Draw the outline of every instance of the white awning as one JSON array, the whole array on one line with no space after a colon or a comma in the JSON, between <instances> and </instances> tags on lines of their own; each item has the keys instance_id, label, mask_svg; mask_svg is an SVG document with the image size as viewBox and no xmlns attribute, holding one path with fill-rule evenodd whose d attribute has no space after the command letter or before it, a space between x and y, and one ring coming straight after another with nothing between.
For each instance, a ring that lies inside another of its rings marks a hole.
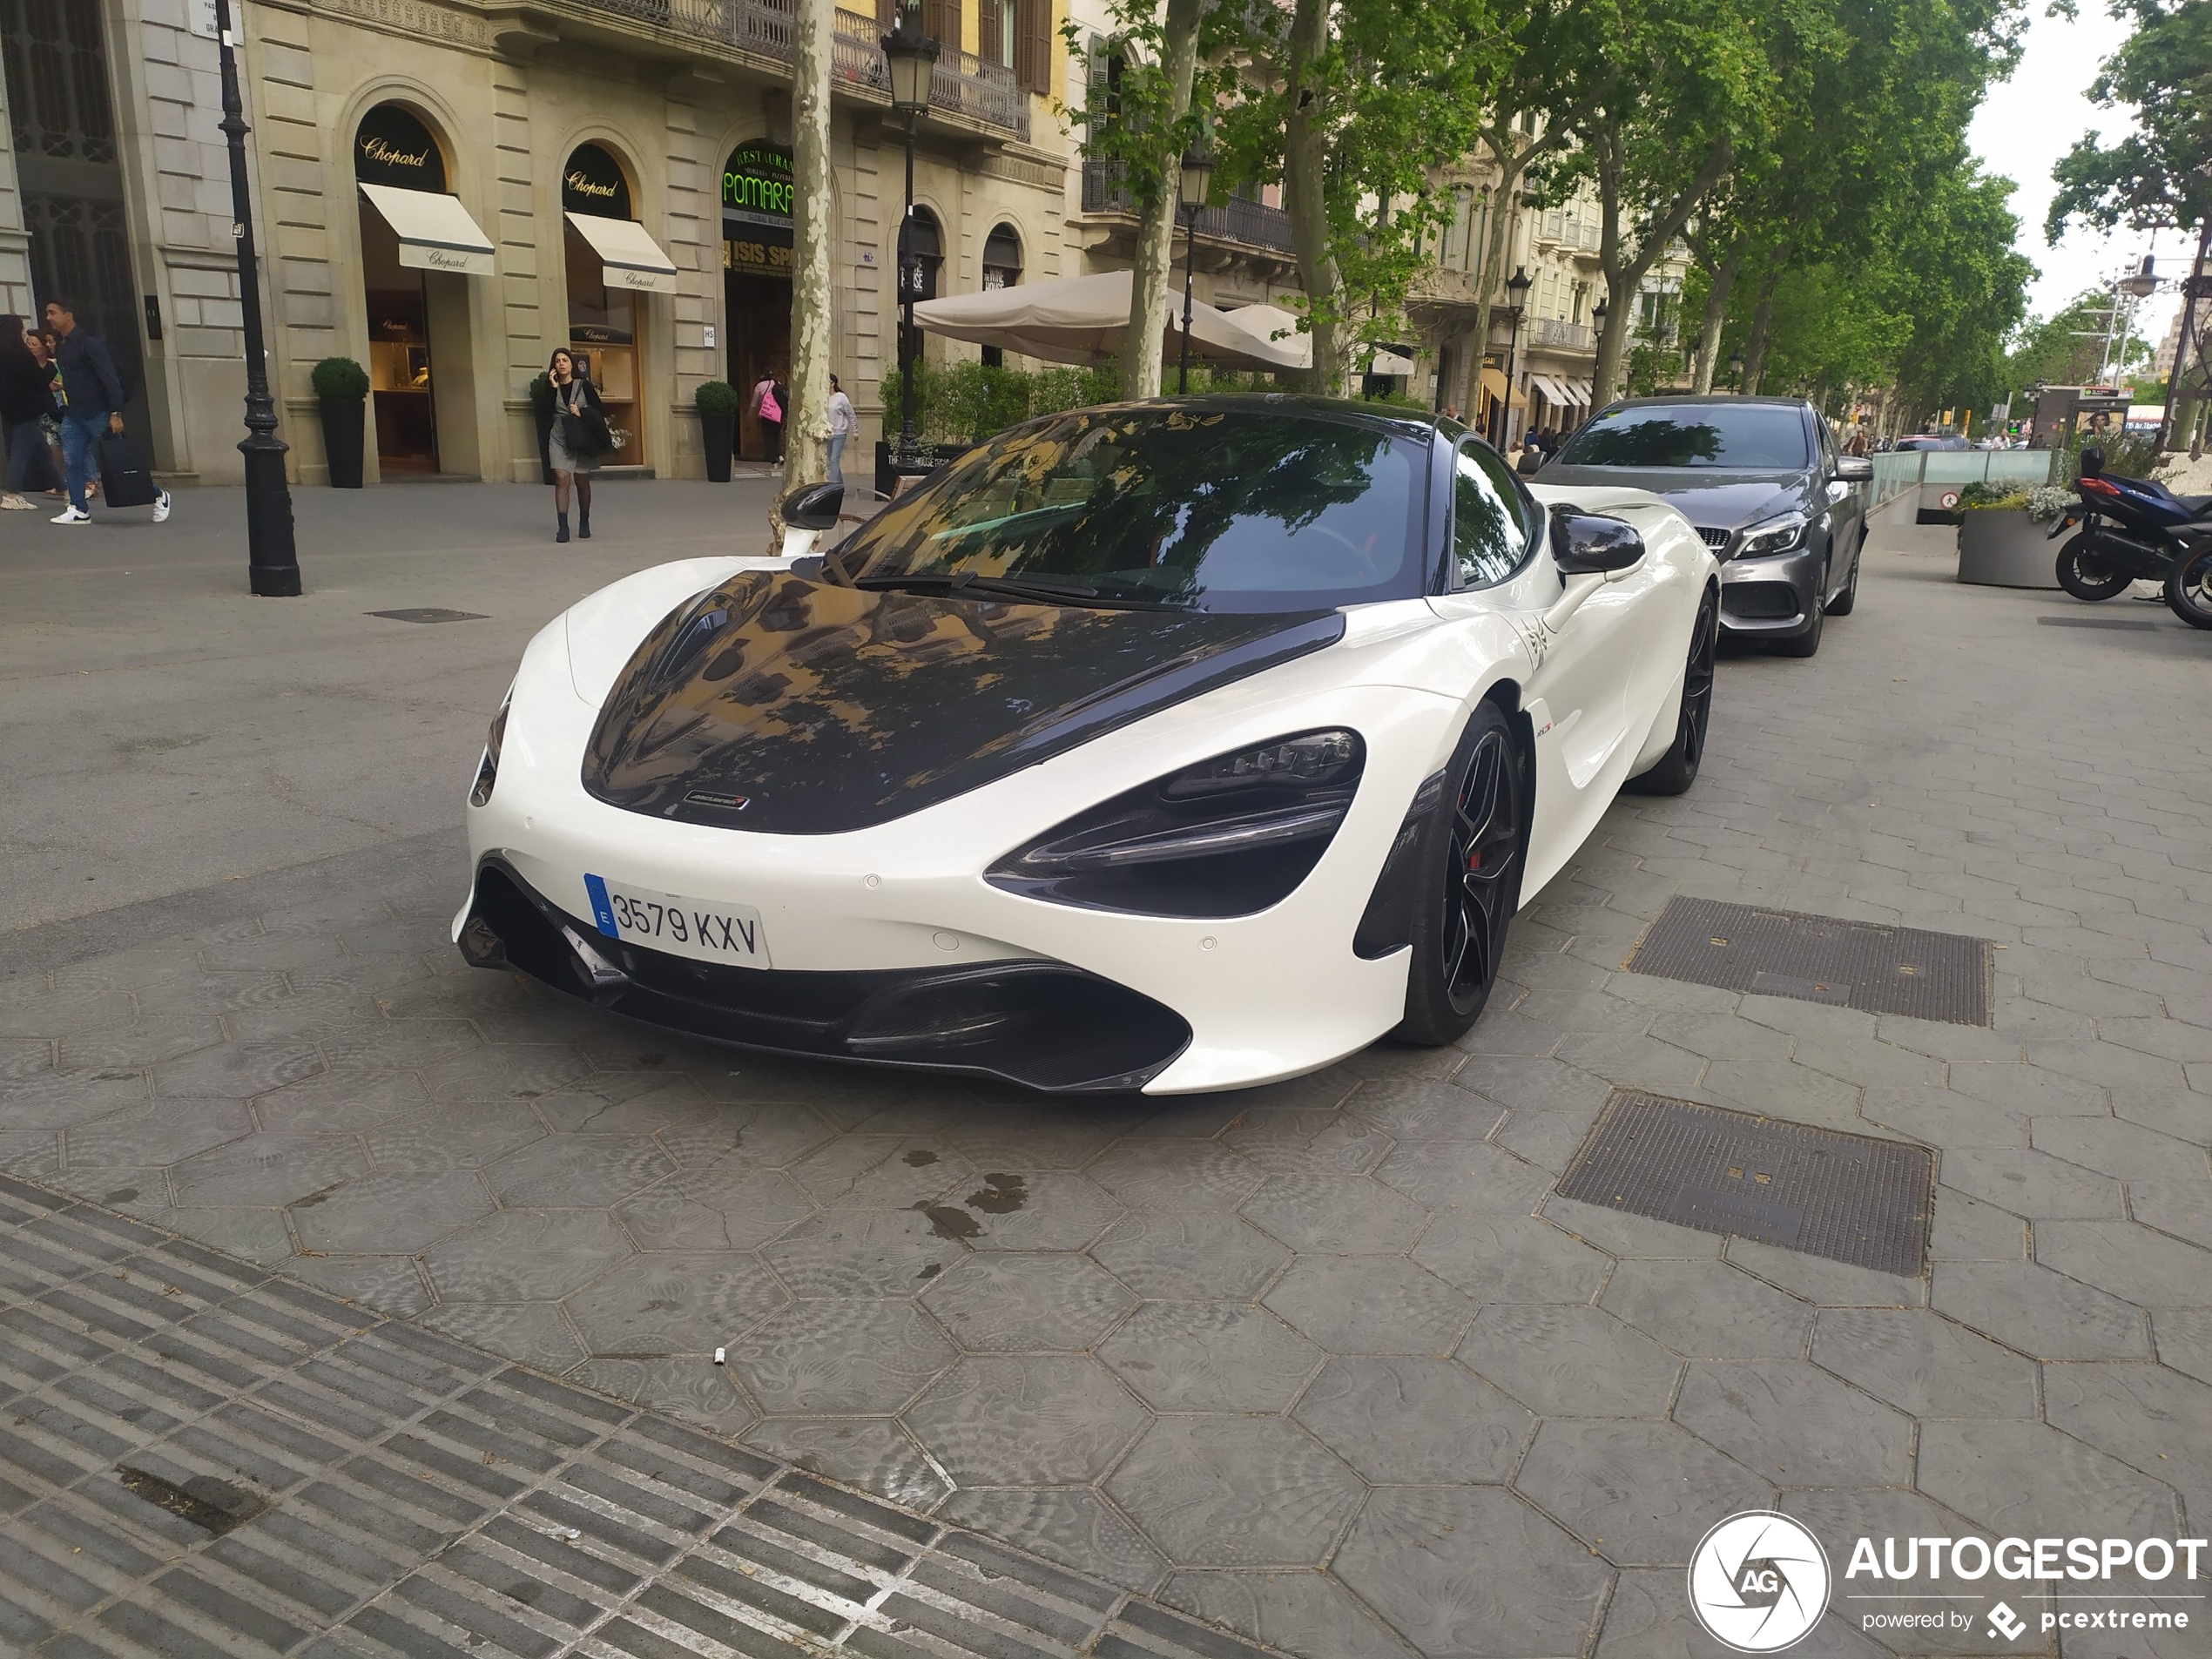
<instances>
[{"instance_id":1,"label":"white awning","mask_svg":"<svg viewBox=\"0 0 2212 1659\"><path fill-rule=\"evenodd\" d=\"M1533 374L1528 377L1533 387L1548 403L1555 407L1565 408L1575 401L1570 393L1560 381L1548 375Z\"/></svg>"},{"instance_id":2,"label":"white awning","mask_svg":"<svg viewBox=\"0 0 2212 1659\"><path fill-rule=\"evenodd\" d=\"M1415 373L1416 366L1411 359L1400 354L1378 347L1374 352L1367 373L1386 376L1409 376Z\"/></svg>"},{"instance_id":3,"label":"white awning","mask_svg":"<svg viewBox=\"0 0 2212 1659\"><path fill-rule=\"evenodd\" d=\"M1570 394L1572 403L1588 408L1593 401L1593 386L1588 379L1576 378L1561 381Z\"/></svg>"},{"instance_id":4,"label":"white awning","mask_svg":"<svg viewBox=\"0 0 2212 1659\"><path fill-rule=\"evenodd\" d=\"M1124 341L1132 298L1132 273L1125 270L1032 283L921 301L913 307L916 323L926 330L955 339L1002 347L1054 362L1080 363L1108 361L1118 354ZM1304 366L1290 341L1274 342L1246 329L1208 304L1195 301L1190 337L1191 355L1198 361L1235 368L1274 370ZM1182 295L1162 293L1161 312L1164 357L1173 360L1181 346Z\"/></svg>"},{"instance_id":5,"label":"white awning","mask_svg":"<svg viewBox=\"0 0 2212 1659\"><path fill-rule=\"evenodd\" d=\"M602 259L604 280L609 287L637 292L675 293L678 287L678 267L638 221L600 217L569 212L565 217Z\"/></svg>"},{"instance_id":6,"label":"white awning","mask_svg":"<svg viewBox=\"0 0 2212 1659\"><path fill-rule=\"evenodd\" d=\"M1231 321L1280 349L1295 354L1299 368L1312 368L1312 335L1299 332L1297 314L1271 305L1263 303L1242 307L1226 314Z\"/></svg>"},{"instance_id":7,"label":"white awning","mask_svg":"<svg viewBox=\"0 0 2212 1659\"><path fill-rule=\"evenodd\" d=\"M399 261L403 266L467 274L491 274L495 268L495 246L456 197L448 194L365 183L358 186L399 238Z\"/></svg>"}]
</instances>

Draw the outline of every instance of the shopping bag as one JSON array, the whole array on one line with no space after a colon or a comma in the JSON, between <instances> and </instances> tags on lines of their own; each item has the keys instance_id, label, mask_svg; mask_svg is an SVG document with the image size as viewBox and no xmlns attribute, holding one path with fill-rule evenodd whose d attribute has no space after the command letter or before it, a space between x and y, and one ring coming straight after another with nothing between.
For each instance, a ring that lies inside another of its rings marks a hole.
<instances>
[{"instance_id":1,"label":"shopping bag","mask_svg":"<svg viewBox=\"0 0 2212 1659\"><path fill-rule=\"evenodd\" d=\"M152 457L145 444L132 435L111 433L102 436L98 442L102 503L113 509L153 505L163 493L152 476Z\"/></svg>"}]
</instances>

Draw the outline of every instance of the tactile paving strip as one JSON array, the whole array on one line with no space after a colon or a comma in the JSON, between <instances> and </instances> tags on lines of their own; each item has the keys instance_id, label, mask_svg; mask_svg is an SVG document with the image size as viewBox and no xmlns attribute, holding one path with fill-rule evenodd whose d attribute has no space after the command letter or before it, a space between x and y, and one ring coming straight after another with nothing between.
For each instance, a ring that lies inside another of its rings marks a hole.
<instances>
[{"instance_id":1,"label":"tactile paving strip","mask_svg":"<svg viewBox=\"0 0 2212 1659\"><path fill-rule=\"evenodd\" d=\"M785 1659L795 1654L969 1658L1264 1659L1271 1652L1098 1581L315 1291L132 1221L0 1176L0 1654L52 1659Z\"/></svg>"},{"instance_id":2,"label":"tactile paving strip","mask_svg":"<svg viewBox=\"0 0 2212 1659\"><path fill-rule=\"evenodd\" d=\"M1629 1091L1615 1094L1557 1185L1560 1196L1713 1233L1730 1235L1897 1275L1924 1275L1935 1179L1934 1154L1925 1149Z\"/></svg>"},{"instance_id":3,"label":"tactile paving strip","mask_svg":"<svg viewBox=\"0 0 2212 1659\"><path fill-rule=\"evenodd\" d=\"M1677 896L1671 900L1624 966L1628 971L1746 993L1830 1002L1868 1012L1979 1026L1992 1024L1991 961L1987 941L1972 937Z\"/></svg>"}]
</instances>

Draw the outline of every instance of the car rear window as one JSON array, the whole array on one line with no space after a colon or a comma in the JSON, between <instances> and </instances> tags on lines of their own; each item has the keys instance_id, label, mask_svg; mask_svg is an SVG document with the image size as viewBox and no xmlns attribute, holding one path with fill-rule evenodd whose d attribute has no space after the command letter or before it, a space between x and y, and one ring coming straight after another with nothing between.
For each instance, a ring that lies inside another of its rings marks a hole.
<instances>
[{"instance_id":1,"label":"car rear window","mask_svg":"<svg viewBox=\"0 0 2212 1659\"><path fill-rule=\"evenodd\" d=\"M1420 545L1428 445L1360 421L1251 407L1081 411L1005 435L954 462L938 481L889 506L840 550L839 563L855 579L943 575L1082 584L1103 597L1233 613L1308 610L1383 599L1419 597L1426 589Z\"/></svg>"},{"instance_id":2,"label":"car rear window","mask_svg":"<svg viewBox=\"0 0 2212 1659\"><path fill-rule=\"evenodd\" d=\"M1811 463L1802 414L1792 406L1695 404L1680 406L1643 405L1613 410L1589 422L1569 441L1558 457L1559 465L1641 469L1723 469L1750 470L1788 470L1805 468Z\"/></svg>"}]
</instances>

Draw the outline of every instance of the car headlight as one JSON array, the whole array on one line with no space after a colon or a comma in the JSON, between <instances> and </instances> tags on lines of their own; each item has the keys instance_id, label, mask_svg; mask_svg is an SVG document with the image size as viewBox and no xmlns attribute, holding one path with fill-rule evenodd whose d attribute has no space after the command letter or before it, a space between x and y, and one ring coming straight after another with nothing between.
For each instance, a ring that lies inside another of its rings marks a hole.
<instances>
[{"instance_id":1,"label":"car headlight","mask_svg":"<svg viewBox=\"0 0 2212 1659\"><path fill-rule=\"evenodd\" d=\"M488 804L494 791L512 695L511 688L489 724L482 757L469 798L471 805L481 807Z\"/></svg>"},{"instance_id":2,"label":"car headlight","mask_svg":"<svg viewBox=\"0 0 2212 1659\"><path fill-rule=\"evenodd\" d=\"M1286 898L1317 864L1349 809L1364 765L1364 744L1354 732L1334 729L1294 734L1217 756L1132 789L1066 821L994 863L985 878L1001 890L1081 907L1164 916L1219 918L1253 914Z\"/></svg>"},{"instance_id":3,"label":"car headlight","mask_svg":"<svg viewBox=\"0 0 2212 1659\"><path fill-rule=\"evenodd\" d=\"M1735 552L1737 557L1766 556L1788 551L1802 544L1810 522L1804 514L1792 510L1759 523L1742 531Z\"/></svg>"}]
</instances>

